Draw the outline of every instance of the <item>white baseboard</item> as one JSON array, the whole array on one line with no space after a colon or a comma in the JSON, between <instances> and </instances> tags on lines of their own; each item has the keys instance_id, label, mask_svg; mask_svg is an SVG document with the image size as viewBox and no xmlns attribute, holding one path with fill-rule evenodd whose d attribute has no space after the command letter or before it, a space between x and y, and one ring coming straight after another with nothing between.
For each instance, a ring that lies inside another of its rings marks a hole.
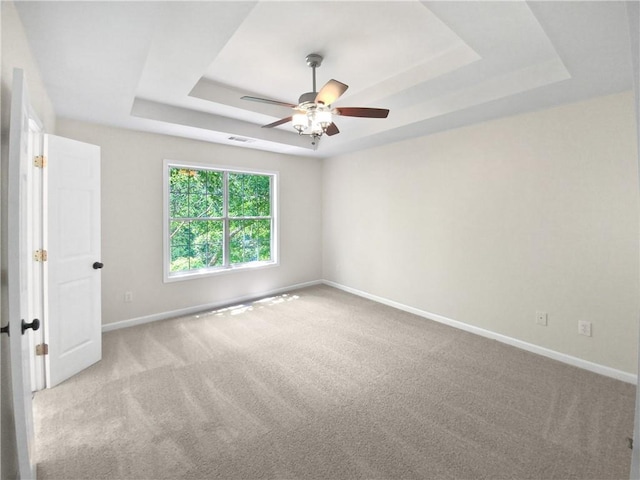
<instances>
[{"instance_id":1,"label":"white baseboard","mask_svg":"<svg viewBox=\"0 0 640 480\"><path fill-rule=\"evenodd\" d=\"M165 312L129 319L119 321L102 325L102 333L106 332L166 319L174 318L182 316L191 315L209 310L244 302L251 301L266 297L285 293L290 291L312 286L322 284L322 280L313 281L297 284L256 294L233 298L208 304L201 305Z\"/></svg>"},{"instance_id":2,"label":"white baseboard","mask_svg":"<svg viewBox=\"0 0 640 480\"><path fill-rule=\"evenodd\" d=\"M632 384L637 384L637 375L591 362L536 345L455 320L412 307L400 303L324 279L322 283L349 293L369 299L419 316L488 338L534 353L574 366Z\"/></svg>"}]
</instances>

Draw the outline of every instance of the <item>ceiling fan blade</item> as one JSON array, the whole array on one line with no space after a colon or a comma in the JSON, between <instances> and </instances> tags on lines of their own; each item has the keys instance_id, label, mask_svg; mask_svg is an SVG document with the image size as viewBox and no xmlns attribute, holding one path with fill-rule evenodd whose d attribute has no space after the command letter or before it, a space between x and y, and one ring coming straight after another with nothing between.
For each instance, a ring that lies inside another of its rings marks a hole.
<instances>
[{"instance_id":1,"label":"ceiling fan blade","mask_svg":"<svg viewBox=\"0 0 640 480\"><path fill-rule=\"evenodd\" d=\"M287 117L272 123L270 124L264 125L260 128L270 128L278 126L288 122L292 120L292 116L288 116L290 117Z\"/></svg>"},{"instance_id":2,"label":"ceiling fan blade","mask_svg":"<svg viewBox=\"0 0 640 480\"><path fill-rule=\"evenodd\" d=\"M325 105L330 105L342 95L349 87L345 84L333 79L331 79L324 85L318 93L315 100L316 103L322 103Z\"/></svg>"},{"instance_id":3,"label":"ceiling fan blade","mask_svg":"<svg viewBox=\"0 0 640 480\"><path fill-rule=\"evenodd\" d=\"M375 118L387 118L389 111L388 109L373 108L353 107L342 107L334 109L338 114L344 116L356 117Z\"/></svg>"},{"instance_id":4,"label":"ceiling fan blade","mask_svg":"<svg viewBox=\"0 0 640 480\"><path fill-rule=\"evenodd\" d=\"M327 127L326 132L325 130L326 135L331 136L340 133L339 129L338 128L335 124L336 123L332 123Z\"/></svg>"},{"instance_id":5,"label":"ceiling fan blade","mask_svg":"<svg viewBox=\"0 0 640 480\"><path fill-rule=\"evenodd\" d=\"M292 108L296 107L296 105L288 103L275 100L261 98L257 97L249 96L242 96L241 99L246 100L257 102L270 104L283 106Z\"/></svg>"}]
</instances>

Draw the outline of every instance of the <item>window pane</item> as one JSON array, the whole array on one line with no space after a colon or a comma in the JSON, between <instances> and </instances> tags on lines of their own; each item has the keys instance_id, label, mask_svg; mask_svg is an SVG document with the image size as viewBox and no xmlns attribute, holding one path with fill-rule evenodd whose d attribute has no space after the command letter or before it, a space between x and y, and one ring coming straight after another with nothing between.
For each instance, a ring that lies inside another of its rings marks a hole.
<instances>
[{"instance_id":1,"label":"window pane","mask_svg":"<svg viewBox=\"0 0 640 480\"><path fill-rule=\"evenodd\" d=\"M207 171L203 173L206 183L206 195L205 199L206 205L206 217L223 217L223 176L222 172L212 171Z\"/></svg>"},{"instance_id":2,"label":"window pane","mask_svg":"<svg viewBox=\"0 0 640 480\"><path fill-rule=\"evenodd\" d=\"M202 171L201 174L204 182L206 186L206 193L213 195L222 195L223 176L222 172L214 171Z\"/></svg>"},{"instance_id":3,"label":"window pane","mask_svg":"<svg viewBox=\"0 0 640 480\"><path fill-rule=\"evenodd\" d=\"M207 175L208 171L202 170L194 170L189 171L191 172L191 176L189 184L189 193L193 195L193 194L200 195L206 194L206 189Z\"/></svg>"},{"instance_id":4,"label":"window pane","mask_svg":"<svg viewBox=\"0 0 640 480\"><path fill-rule=\"evenodd\" d=\"M170 225L170 237L172 246L189 246L192 242L192 237L190 225L190 222L176 221L172 221Z\"/></svg>"},{"instance_id":5,"label":"window pane","mask_svg":"<svg viewBox=\"0 0 640 480\"><path fill-rule=\"evenodd\" d=\"M184 271L219 266L223 265L223 221L175 221L170 223L170 239L171 257L170 272Z\"/></svg>"},{"instance_id":6,"label":"window pane","mask_svg":"<svg viewBox=\"0 0 640 480\"><path fill-rule=\"evenodd\" d=\"M256 216L270 216L270 177L267 175L261 175L229 173L229 217Z\"/></svg>"},{"instance_id":7,"label":"window pane","mask_svg":"<svg viewBox=\"0 0 640 480\"><path fill-rule=\"evenodd\" d=\"M169 186L170 192L181 193L187 193L189 184L190 174L190 170L181 168L170 168L170 173Z\"/></svg>"},{"instance_id":8,"label":"window pane","mask_svg":"<svg viewBox=\"0 0 640 480\"><path fill-rule=\"evenodd\" d=\"M209 217L219 218L223 216L223 197L221 192L219 195L213 194L209 194L205 197L206 209L206 216Z\"/></svg>"},{"instance_id":9,"label":"window pane","mask_svg":"<svg viewBox=\"0 0 640 480\"><path fill-rule=\"evenodd\" d=\"M190 269L189 264L189 255L187 247L171 247L171 254L170 271L175 272L186 271Z\"/></svg>"},{"instance_id":10,"label":"window pane","mask_svg":"<svg viewBox=\"0 0 640 480\"><path fill-rule=\"evenodd\" d=\"M223 180L221 172L205 170L197 170L190 184L190 200L189 205L190 216L196 218L217 217L221 217L223 213L222 180Z\"/></svg>"},{"instance_id":11,"label":"window pane","mask_svg":"<svg viewBox=\"0 0 640 480\"><path fill-rule=\"evenodd\" d=\"M178 221L170 223L170 241L171 253L170 272L190 270L190 258L192 255L192 235L190 223L189 221L183 222Z\"/></svg>"},{"instance_id":12,"label":"window pane","mask_svg":"<svg viewBox=\"0 0 640 480\"><path fill-rule=\"evenodd\" d=\"M208 213L208 204L206 194L200 193L194 193L190 192L188 196L189 202L189 217L196 218L200 217L201 218L209 216Z\"/></svg>"},{"instance_id":13,"label":"window pane","mask_svg":"<svg viewBox=\"0 0 640 480\"><path fill-rule=\"evenodd\" d=\"M223 265L223 240L224 236L223 231L224 226L223 221L192 221L192 227L194 248L198 262L202 265L194 268L203 268Z\"/></svg>"},{"instance_id":14,"label":"window pane","mask_svg":"<svg viewBox=\"0 0 640 480\"><path fill-rule=\"evenodd\" d=\"M170 168L170 218L203 218L212 217L219 218L223 216L223 173L218 171L201 170L181 168Z\"/></svg>"},{"instance_id":15,"label":"window pane","mask_svg":"<svg viewBox=\"0 0 640 480\"><path fill-rule=\"evenodd\" d=\"M271 220L229 220L230 232L230 260L231 264L235 264L256 261L267 261L271 260Z\"/></svg>"},{"instance_id":16,"label":"window pane","mask_svg":"<svg viewBox=\"0 0 640 480\"><path fill-rule=\"evenodd\" d=\"M188 217L189 213L189 209L188 207L189 203L187 194L177 193L170 192L170 210L169 214L171 218L184 218Z\"/></svg>"}]
</instances>

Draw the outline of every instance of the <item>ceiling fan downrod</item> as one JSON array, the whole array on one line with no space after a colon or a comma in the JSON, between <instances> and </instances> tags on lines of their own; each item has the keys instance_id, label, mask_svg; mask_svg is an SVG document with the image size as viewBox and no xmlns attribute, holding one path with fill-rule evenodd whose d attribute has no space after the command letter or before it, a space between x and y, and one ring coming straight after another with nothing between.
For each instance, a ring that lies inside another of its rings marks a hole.
<instances>
[{"instance_id":1,"label":"ceiling fan downrod","mask_svg":"<svg viewBox=\"0 0 640 480\"><path fill-rule=\"evenodd\" d=\"M320 54L309 54L306 58L306 62L308 66L312 68L313 89L312 92L317 93L316 88L316 68L321 66L323 58Z\"/></svg>"}]
</instances>

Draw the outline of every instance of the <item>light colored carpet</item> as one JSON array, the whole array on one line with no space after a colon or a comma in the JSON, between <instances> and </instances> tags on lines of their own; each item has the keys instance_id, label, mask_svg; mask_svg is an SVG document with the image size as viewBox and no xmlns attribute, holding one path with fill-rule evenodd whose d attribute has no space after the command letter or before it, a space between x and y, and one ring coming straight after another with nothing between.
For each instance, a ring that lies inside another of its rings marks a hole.
<instances>
[{"instance_id":1,"label":"light colored carpet","mask_svg":"<svg viewBox=\"0 0 640 480\"><path fill-rule=\"evenodd\" d=\"M37 393L35 398L38 474L41 479L247 479L270 478L305 479L431 479L442 478L628 479L631 452L624 441L633 431L635 387L464 332L321 285L245 306L105 333L104 360L56 388Z\"/></svg>"}]
</instances>

